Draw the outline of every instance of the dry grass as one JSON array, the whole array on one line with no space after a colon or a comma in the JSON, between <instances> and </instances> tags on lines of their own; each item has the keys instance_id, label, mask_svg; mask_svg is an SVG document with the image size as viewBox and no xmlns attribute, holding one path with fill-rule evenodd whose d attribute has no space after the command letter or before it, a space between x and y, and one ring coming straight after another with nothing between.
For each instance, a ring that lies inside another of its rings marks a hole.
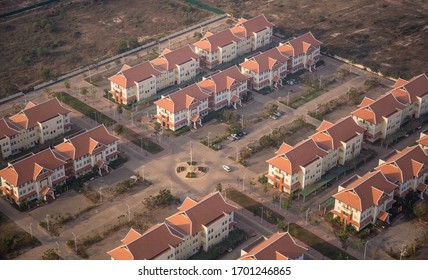
<instances>
[{"instance_id":1,"label":"dry grass","mask_svg":"<svg viewBox=\"0 0 428 280\"><path fill-rule=\"evenodd\" d=\"M130 47L138 41L143 42L164 36L206 19L214 15L207 11L196 8L180 1L170 0L159 1L155 0L132 0L120 1L107 0L103 1L62 1L58 4L53 4L20 16L13 17L0 22L0 34L2 38L0 42L3 66L0 72L0 97L41 82L42 80L57 76L76 68L110 56L116 54L120 47ZM49 70L43 78L41 71L42 66ZM122 46L118 45L122 41Z\"/></svg>"},{"instance_id":2,"label":"dry grass","mask_svg":"<svg viewBox=\"0 0 428 280\"><path fill-rule=\"evenodd\" d=\"M305 0L298 1L288 0L265 0L261 1L227 0L223 1L209 0L201 0L206 3L236 16L252 17L262 13L278 27L282 30L285 37L302 34L310 29L324 44L325 50L350 59L392 76L410 77L426 71L428 40L424 40L428 35L428 8L426 1L420 0L411 1L391 0L372 1L368 0L339 0L335 1L323 0L319 1Z\"/></svg>"}]
</instances>

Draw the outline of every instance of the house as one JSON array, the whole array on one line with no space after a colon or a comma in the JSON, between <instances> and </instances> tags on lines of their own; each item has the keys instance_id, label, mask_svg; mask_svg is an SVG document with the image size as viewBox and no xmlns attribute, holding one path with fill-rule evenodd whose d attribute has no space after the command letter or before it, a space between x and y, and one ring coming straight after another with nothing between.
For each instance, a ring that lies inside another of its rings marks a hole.
<instances>
[{"instance_id":1,"label":"house","mask_svg":"<svg viewBox=\"0 0 428 280\"><path fill-rule=\"evenodd\" d=\"M71 126L69 114L71 111L62 106L56 97L36 105L34 102L28 102L24 109L7 119L0 119L0 135L1 153L4 158L17 153L22 150L31 148L38 144L42 144L63 134L71 129Z\"/></svg>"},{"instance_id":2,"label":"house","mask_svg":"<svg viewBox=\"0 0 428 280\"><path fill-rule=\"evenodd\" d=\"M411 105L409 111L410 111L409 115L413 117L418 118L422 115L428 112L428 78L425 74L421 74L407 81L399 78L393 86L392 94L403 103Z\"/></svg>"},{"instance_id":3,"label":"house","mask_svg":"<svg viewBox=\"0 0 428 280\"><path fill-rule=\"evenodd\" d=\"M360 126L366 129L365 138L370 142L374 142L379 139L385 139L390 135L396 132L400 128L403 119L402 114L405 104L401 103L393 94L389 93L382 96L375 100L365 97L359 105L357 110L353 111L351 114L353 118L358 124Z\"/></svg>"},{"instance_id":4,"label":"house","mask_svg":"<svg viewBox=\"0 0 428 280\"><path fill-rule=\"evenodd\" d=\"M63 143L55 146L55 151L62 156L66 162L65 169L67 177L75 176L76 178L89 172L96 166L100 175L108 173L109 169L107 163L117 158L119 153L117 147L119 139L108 132L108 131L104 125L99 126L70 138L65 138Z\"/></svg>"},{"instance_id":5,"label":"house","mask_svg":"<svg viewBox=\"0 0 428 280\"><path fill-rule=\"evenodd\" d=\"M216 111L226 106L232 106L236 109L238 105L242 105L241 102L242 97L247 94L248 78L240 72L237 66L233 66L225 70L220 71L208 77L204 77L202 81L198 82L198 86L210 95L208 102L209 109Z\"/></svg>"},{"instance_id":6,"label":"house","mask_svg":"<svg viewBox=\"0 0 428 280\"><path fill-rule=\"evenodd\" d=\"M64 184L67 177L65 173L65 166L66 162L54 151L50 149L46 149L36 154L31 154L16 162L9 163L8 166L0 171L0 176L1 184L0 188L5 196L10 200L20 205L25 202L38 199L42 199L48 201L55 199L54 190L56 186L59 186Z\"/></svg>"},{"instance_id":7,"label":"house","mask_svg":"<svg viewBox=\"0 0 428 280\"><path fill-rule=\"evenodd\" d=\"M197 125L202 125L202 117L206 115L210 110L208 103L210 95L198 86L198 84L193 84L189 86L172 93L166 96L162 96L160 100L153 102L157 107L157 112L156 117L161 126L174 131L184 126L192 126L196 129Z\"/></svg>"},{"instance_id":8,"label":"house","mask_svg":"<svg viewBox=\"0 0 428 280\"><path fill-rule=\"evenodd\" d=\"M264 236L259 237L252 243L241 250L241 257L237 260L304 260L304 255L308 249L296 243L292 236L287 232L280 233L278 232L267 238Z\"/></svg>"},{"instance_id":9,"label":"house","mask_svg":"<svg viewBox=\"0 0 428 280\"><path fill-rule=\"evenodd\" d=\"M116 102L124 104L130 104L134 102L137 102L156 93L157 89L156 85L157 77L161 76L161 71L155 69L151 63L147 61L132 67L124 65L118 73L109 78L111 85L110 93Z\"/></svg>"},{"instance_id":10,"label":"house","mask_svg":"<svg viewBox=\"0 0 428 280\"><path fill-rule=\"evenodd\" d=\"M210 69L217 65L230 61L238 57L237 53L239 38L232 33L230 29L227 29L215 34L208 32L204 35L200 41L194 43L195 52L201 56L202 65Z\"/></svg>"},{"instance_id":11,"label":"house","mask_svg":"<svg viewBox=\"0 0 428 280\"><path fill-rule=\"evenodd\" d=\"M281 53L287 57L290 57L290 61L288 64L288 70L293 73L301 69L307 69L311 72L315 67L316 63L321 56L320 48L323 43L315 38L311 32L308 32L298 37L295 37L285 42L279 44L278 49Z\"/></svg>"},{"instance_id":12,"label":"house","mask_svg":"<svg viewBox=\"0 0 428 280\"><path fill-rule=\"evenodd\" d=\"M314 140L318 147L327 153L323 158L323 173L333 168L338 164L343 165L360 154L364 135L365 129L358 126L354 120L349 116L338 121L334 124L324 120L313 135L309 137Z\"/></svg>"},{"instance_id":13,"label":"house","mask_svg":"<svg viewBox=\"0 0 428 280\"><path fill-rule=\"evenodd\" d=\"M218 191L206 196L199 201L194 200L188 197L183 201L182 205L178 208L179 212L165 219L165 222L154 226L142 234L132 229L128 233L121 241L121 245L108 252L112 260L180 260L189 258L200 250L207 251L214 245L224 240L228 236L230 231L235 226L234 215L235 207L227 203Z\"/></svg>"},{"instance_id":14,"label":"house","mask_svg":"<svg viewBox=\"0 0 428 280\"><path fill-rule=\"evenodd\" d=\"M240 64L241 70L242 73L250 78L250 84L252 88L259 90L267 86L277 88L282 85L282 79L287 75L288 71L288 62L289 58L278 50L278 48L274 48L264 52L256 55L249 58L246 58L244 62Z\"/></svg>"},{"instance_id":15,"label":"house","mask_svg":"<svg viewBox=\"0 0 428 280\"><path fill-rule=\"evenodd\" d=\"M202 64L210 69L222 63L228 62L240 56L270 44L274 25L266 19L264 15L261 15L248 20L240 18L237 23L233 28L227 29L215 34L207 32L198 42L194 43L195 51L197 54L201 55Z\"/></svg>"},{"instance_id":16,"label":"house","mask_svg":"<svg viewBox=\"0 0 428 280\"><path fill-rule=\"evenodd\" d=\"M396 195L403 198L411 191L417 191L422 194L427 193L427 186L425 182L428 170L428 154L427 156L419 145L405 148L401 151L396 151L384 160L379 160L379 165L374 169L381 171L384 176L391 182L398 186L396 191Z\"/></svg>"},{"instance_id":17,"label":"house","mask_svg":"<svg viewBox=\"0 0 428 280\"><path fill-rule=\"evenodd\" d=\"M428 130L426 130L420 133L420 137L417 141L418 145L422 148L424 152L428 155Z\"/></svg>"},{"instance_id":18,"label":"house","mask_svg":"<svg viewBox=\"0 0 428 280\"><path fill-rule=\"evenodd\" d=\"M389 223L389 216L388 211L394 202L393 196L397 186L386 178L380 170L366 173L363 177L355 175L340 185L337 193L332 196L335 200L335 205L332 211L334 217L339 217L341 222L352 225L358 231L371 224L375 224L379 221Z\"/></svg>"},{"instance_id":19,"label":"house","mask_svg":"<svg viewBox=\"0 0 428 280\"><path fill-rule=\"evenodd\" d=\"M111 85L110 93L116 102L127 104L138 102L155 94L161 89L190 80L196 76L199 70L199 56L193 50L189 44L178 49L174 50L165 49L156 59L144 62L133 67L124 65L118 73L109 78Z\"/></svg>"},{"instance_id":20,"label":"house","mask_svg":"<svg viewBox=\"0 0 428 280\"><path fill-rule=\"evenodd\" d=\"M283 143L276 153L276 156L266 161L269 165L268 173L266 176L268 179L268 183L272 185L280 191L290 193L303 189L319 180L323 174L323 157L328 153L320 148L313 139L306 139L297 144L293 147L285 143Z\"/></svg>"},{"instance_id":21,"label":"house","mask_svg":"<svg viewBox=\"0 0 428 280\"><path fill-rule=\"evenodd\" d=\"M263 14L258 16L251 19L247 20L243 18L239 19L238 22L234 27L230 29L233 34L241 40L238 43L238 56L242 55L249 52L254 51L265 46L269 45L272 41L273 28L274 24L268 21Z\"/></svg>"}]
</instances>

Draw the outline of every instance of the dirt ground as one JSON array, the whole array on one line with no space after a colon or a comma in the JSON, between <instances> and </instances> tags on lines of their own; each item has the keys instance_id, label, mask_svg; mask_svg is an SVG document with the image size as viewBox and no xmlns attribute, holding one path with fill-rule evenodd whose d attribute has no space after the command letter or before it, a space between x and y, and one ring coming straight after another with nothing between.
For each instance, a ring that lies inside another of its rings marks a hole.
<instances>
[{"instance_id":1,"label":"dirt ground","mask_svg":"<svg viewBox=\"0 0 428 280\"><path fill-rule=\"evenodd\" d=\"M297 1L289 0L250 1L242 0L228 0L224 1L208 0L201 1L237 17L251 17L262 13L280 29L285 37L298 35L310 30L324 43L324 50L351 59L356 62L390 75L408 78L426 71L428 39L427 41L428 31L428 8L426 1L420 0L413 1L391 0L372 1L368 0L339 0L335 1L323 0L318 1L306 0Z\"/></svg>"},{"instance_id":2,"label":"dirt ground","mask_svg":"<svg viewBox=\"0 0 428 280\"><path fill-rule=\"evenodd\" d=\"M46 1L44 0L26 0L22 1L12 0L3 0L1 1L0 2L0 14L3 14L17 10L39 3Z\"/></svg>"},{"instance_id":3,"label":"dirt ground","mask_svg":"<svg viewBox=\"0 0 428 280\"><path fill-rule=\"evenodd\" d=\"M118 53L120 49L132 48L137 40L141 43L159 38L201 21L205 20L214 15L209 12L184 3L183 1L169 0L160 1L152 0L141 1L137 0L115 1L111 0L99 1L84 1L65 1L47 6L19 16L8 18L0 22L1 49L3 66L0 72L0 81L3 85L0 90L0 97L41 82L81 66L86 65ZM43 66L45 70L41 71Z\"/></svg>"}]
</instances>

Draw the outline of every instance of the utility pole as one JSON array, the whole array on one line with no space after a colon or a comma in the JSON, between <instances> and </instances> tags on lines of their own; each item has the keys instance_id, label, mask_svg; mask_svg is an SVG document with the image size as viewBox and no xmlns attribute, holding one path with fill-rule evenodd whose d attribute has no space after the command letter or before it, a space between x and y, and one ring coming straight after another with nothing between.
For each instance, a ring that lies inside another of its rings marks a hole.
<instances>
[{"instance_id":1,"label":"utility pole","mask_svg":"<svg viewBox=\"0 0 428 280\"><path fill-rule=\"evenodd\" d=\"M32 228L32 224L31 222L29 226L30 230L31 239L33 239L33 233Z\"/></svg>"},{"instance_id":2,"label":"utility pole","mask_svg":"<svg viewBox=\"0 0 428 280\"><path fill-rule=\"evenodd\" d=\"M287 96L287 107L289 104L289 99L290 91L288 91Z\"/></svg>"},{"instance_id":3,"label":"utility pole","mask_svg":"<svg viewBox=\"0 0 428 280\"><path fill-rule=\"evenodd\" d=\"M210 136L211 132L208 132L207 139L207 144L209 148L210 146Z\"/></svg>"},{"instance_id":4,"label":"utility pole","mask_svg":"<svg viewBox=\"0 0 428 280\"><path fill-rule=\"evenodd\" d=\"M59 244L56 240L55 244L56 242L58 254L60 254L60 249Z\"/></svg>"},{"instance_id":5,"label":"utility pole","mask_svg":"<svg viewBox=\"0 0 428 280\"><path fill-rule=\"evenodd\" d=\"M47 230L49 233L49 219L50 215L48 214L47 214L45 219L47 224Z\"/></svg>"},{"instance_id":6,"label":"utility pole","mask_svg":"<svg viewBox=\"0 0 428 280\"><path fill-rule=\"evenodd\" d=\"M236 154L236 162L240 161L239 160L239 150L237 146L235 144Z\"/></svg>"},{"instance_id":7,"label":"utility pole","mask_svg":"<svg viewBox=\"0 0 428 280\"><path fill-rule=\"evenodd\" d=\"M145 180L145 167L143 164L142 169L142 179L144 183Z\"/></svg>"},{"instance_id":8,"label":"utility pole","mask_svg":"<svg viewBox=\"0 0 428 280\"><path fill-rule=\"evenodd\" d=\"M73 234L74 238L75 252L77 252L77 237L72 231L72 236Z\"/></svg>"},{"instance_id":9,"label":"utility pole","mask_svg":"<svg viewBox=\"0 0 428 280\"><path fill-rule=\"evenodd\" d=\"M243 192L245 189L245 179L246 173L244 172L243 176L242 187Z\"/></svg>"},{"instance_id":10,"label":"utility pole","mask_svg":"<svg viewBox=\"0 0 428 280\"><path fill-rule=\"evenodd\" d=\"M190 144L190 165L193 165L193 160L192 145L192 141Z\"/></svg>"},{"instance_id":11,"label":"utility pole","mask_svg":"<svg viewBox=\"0 0 428 280\"><path fill-rule=\"evenodd\" d=\"M130 207L127 203L126 205L128 209L128 213L127 211L128 217L128 222L132 221L131 220L131 214Z\"/></svg>"},{"instance_id":12,"label":"utility pole","mask_svg":"<svg viewBox=\"0 0 428 280\"><path fill-rule=\"evenodd\" d=\"M310 208L308 208L306 212L306 227L308 224L308 216Z\"/></svg>"},{"instance_id":13,"label":"utility pole","mask_svg":"<svg viewBox=\"0 0 428 280\"><path fill-rule=\"evenodd\" d=\"M241 127L243 131L244 128L244 116L242 113L241 118Z\"/></svg>"},{"instance_id":14,"label":"utility pole","mask_svg":"<svg viewBox=\"0 0 428 280\"><path fill-rule=\"evenodd\" d=\"M100 197L100 203L104 202L103 201L102 192L102 188L104 187L100 187L99 191Z\"/></svg>"},{"instance_id":15,"label":"utility pole","mask_svg":"<svg viewBox=\"0 0 428 280\"><path fill-rule=\"evenodd\" d=\"M367 245L369 241L368 240L365 242L364 251L364 259L363 257L364 261L366 259L366 255Z\"/></svg>"},{"instance_id":16,"label":"utility pole","mask_svg":"<svg viewBox=\"0 0 428 280\"><path fill-rule=\"evenodd\" d=\"M261 218L260 222L263 223L263 206L261 206Z\"/></svg>"}]
</instances>

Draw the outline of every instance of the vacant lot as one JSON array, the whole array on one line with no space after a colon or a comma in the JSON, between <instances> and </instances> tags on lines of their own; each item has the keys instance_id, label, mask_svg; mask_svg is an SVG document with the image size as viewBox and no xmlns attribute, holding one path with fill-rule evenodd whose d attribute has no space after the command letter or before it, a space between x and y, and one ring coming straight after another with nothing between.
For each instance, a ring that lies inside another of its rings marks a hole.
<instances>
[{"instance_id":1,"label":"vacant lot","mask_svg":"<svg viewBox=\"0 0 428 280\"><path fill-rule=\"evenodd\" d=\"M374 69L378 69L389 75L405 77L407 78L426 71L428 39L426 39L428 35L428 6L424 0L409 1L395 0L383 0L379 1L363 0L339 0L335 1L323 0L318 1L306 0L297 1L289 0L250 1L238 0L227 0L223 1L209 0L201 0L205 3L237 16L251 17L262 13L280 29L285 37L302 34L310 29L324 44L325 50L350 59Z\"/></svg>"},{"instance_id":2,"label":"vacant lot","mask_svg":"<svg viewBox=\"0 0 428 280\"><path fill-rule=\"evenodd\" d=\"M141 43L155 39L182 29L195 23L208 19L213 14L180 1L172 0L149 0L141 1L137 0L115 1L111 0L99 1L62 1L22 15L6 19L0 23L0 35L2 39L0 43L3 66L0 72L0 97L41 82L76 68L119 53L136 46Z\"/></svg>"}]
</instances>

